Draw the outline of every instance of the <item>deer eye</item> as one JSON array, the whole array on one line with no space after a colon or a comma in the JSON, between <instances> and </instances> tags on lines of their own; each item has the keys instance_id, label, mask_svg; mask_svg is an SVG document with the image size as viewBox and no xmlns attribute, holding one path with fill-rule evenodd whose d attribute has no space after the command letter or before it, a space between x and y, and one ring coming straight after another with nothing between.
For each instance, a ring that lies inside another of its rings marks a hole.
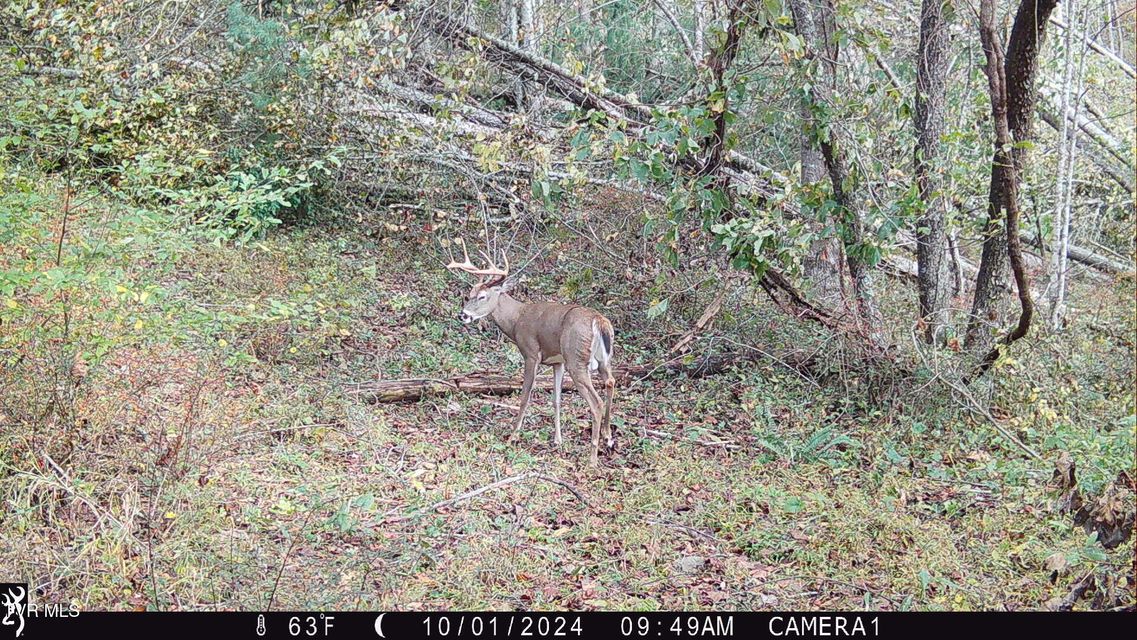
<instances>
[{"instance_id":1,"label":"deer eye","mask_svg":"<svg viewBox=\"0 0 1137 640\"><path fill-rule=\"evenodd\" d=\"M487 294L483 293L481 294L479 294L478 298L479 302L480 300L484 300L487 298Z\"/></svg>"}]
</instances>

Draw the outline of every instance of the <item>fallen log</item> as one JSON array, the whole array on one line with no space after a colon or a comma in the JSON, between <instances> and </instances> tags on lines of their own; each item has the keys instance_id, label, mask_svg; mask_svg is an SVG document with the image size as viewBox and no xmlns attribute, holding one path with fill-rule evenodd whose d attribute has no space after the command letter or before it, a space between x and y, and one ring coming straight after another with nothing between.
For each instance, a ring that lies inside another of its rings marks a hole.
<instances>
[{"instance_id":1,"label":"fallen log","mask_svg":"<svg viewBox=\"0 0 1137 640\"><path fill-rule=\"evenodd\" d=\"M483 395L507 395L519 391L522 385L522 377L482 372L475 372L450 378L421 378L380 381L357 388L351 392L372 403L414 402L426 397L459 393ZM657 364L634 365L614 368L613 372L618 386L623 387L650 377L684 375L690 378L698 378L721 374L734 366L760 360L763 356L759 352L715 354L687 360L679 360ZM542 375L535 378L534 389L549 390L553 389L553 379L551 375ZM570 376L565 376L562 389L575 389Z\"/></svg>"},{"instance_id":2,"label":"fallen log","mask_svg":"<svg viewBox=\"0 0 1137 640\"><path fill-rule=\"evenodd\" d=\"M1119 167L1107 157L1107 152L1102 150L1097 142L1083 130L1079 129L1078 133L1080 137L1087 138L1087 142L1091 143L1088 155L1091 161L1109 178L1128 192L1131 193L1136 189L1132 172ZM1056 131L1061 131L1061 123L1055 111L1049 110L1046 105L1040 104L1037 109L1041 120Z\"/></svg>"},{"instance_id":3,"label":"fallen log","mask_svg":"<svg viewBox=\"0 0 1137 640\"><path fill-rule=\"evenodd\" d=\"M1067 254L1069 258L1081 263L1109 273L1122 275L1135 272L1135 265L1122 263L1082 247L1071 244L1067 246Z\"/></svg>"}]
</instances>

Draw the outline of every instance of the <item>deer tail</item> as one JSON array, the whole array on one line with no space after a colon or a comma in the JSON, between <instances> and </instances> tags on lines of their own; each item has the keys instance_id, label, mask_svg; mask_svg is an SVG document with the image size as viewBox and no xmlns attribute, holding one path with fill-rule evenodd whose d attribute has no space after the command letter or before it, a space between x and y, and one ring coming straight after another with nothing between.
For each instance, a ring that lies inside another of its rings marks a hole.
<instances>
[{"instance_id":1,"label":"deer tail","mask_svg":"<svg viewBox=\"0 0 1137 640\"><path fill-rule=\"evenodd\" d=\"M614 333L611 323L603 315L593 319L592 324L593 335L592 346L589 368L595 370L602 364L607 365L611 358L613 349Z\"/></svg>"}]
</instances>

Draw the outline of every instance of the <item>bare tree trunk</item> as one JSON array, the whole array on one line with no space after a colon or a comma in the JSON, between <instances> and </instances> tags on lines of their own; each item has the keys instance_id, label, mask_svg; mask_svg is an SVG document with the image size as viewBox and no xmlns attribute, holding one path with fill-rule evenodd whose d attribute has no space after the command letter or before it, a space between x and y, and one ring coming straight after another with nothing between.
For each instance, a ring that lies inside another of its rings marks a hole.
<instances>
[{"instance_id":1,"label":"bare tree trunk","mask_svg":"<svg viewBox=\"0 0 1137 640\"><path fill-rule=\"evenodd\" d=\"M940 166L940 140L944 133L946 104L946 80L949 66L948 51L949 40L948 25L944 18L943 9L946 0L923 0L921 10L920 36L917 58L915 121L917 140L914 163L916 184L925 209L916 229L920 315L926 324L925 338L929 343L942 344L950 321L950 278L947 248L947 204L943 191Z\"/></svg>"},{"instance_id":2,"label":"bare tree trunk","mask_svg":"<svg viewBox=\"0 0 1137 640\"><path fill-rule=\"evenodd\" d=\"M986 351L995 339L991 329L1003 326L1002 289L1008 275L1009 246L1018 244L1017 219L1012 239L1008 237L1004 212L1008 213L1006 191L1008 185L1013 183L1017 191L1017 176L1022 175L1027 156L1027 143L1033 139L1033 121L1036 99L1035 78L1038 66L1038 53L1049 15L1055 8L1058 0L1022 0L1016 14L1001 73L1005 79L1006 119L1013 140L1010 167L998 165L993 167L988 212L979 271L965 343L976 352ZM997 52L1002 60L1002 44L996 40Z\"/></svg>"},{"instance_id":3,"label":"bare tree trunk","mask_svg":"<svg viewBox=\"0 0 1137 640\"><path fill-rule=\"evenodd\" d=\"M828 226L823 220L813 223L818 236L811 244L808 253L803 260L803 272L809 282L811 297L826 308L841 309L845 306L842 270L842 249L838 238L820 236L821 232ZM836 60L838 53L835 44L828 41L825 34L832 34L834 18L831 5L825 0L796 0L790 4L797 32L813 50L824 53L819 69L822 75L819 81L835 87ZM803 124L800 139L801 181L803 188L820 184L827 176L826 163L812 131L816 128L810 105L803 101L799 108Z\"/></svg>"},{"instance_id":4,"label":"bare tree trunk","mask_svg":"<svg viewBox=\"0 0 1137 640\"><path fill-rule=\"evenodd\" d=\"M537 0L518 0L518 13L519 39L517 42L521 49L532 56L537 54L537 30L535 4ZM539 102L540 92L532 90L534 88L526 85L526 81L522 78L521 101L518 105L519 109L539 109Z\"/></svg>"},{"instance_id":5,"label":"bare tree trunk","mask_svg":"<svg viewBox=\"0 0 1137 640\"><path fill-rule=\"evenodd\" d=\"M883 323L875 302L871 269L860 250L867 240L864 225L864 196L861 192L861 179L850 170L846 155L852 144L836 123L828 123L828 137L819 140L815 130L818 123L807 121L805 126L811 130L811 139L817 139L836 200L845 214L844 226L850 243L845 252L855 303L855 312L869 341L875 346L883 345ZM833 0L790 0L789 4L795 23L795 28L806 43L811 56L818 60L825 76L812 84L813 101L820 104L832 105L836 87L836 64L839 54L835 33L835 11Z\"/></svg>"},{"instance_id":6,"label":"bare tree trunk","mask_svg":"<svg viewBox=\"0 0 1137 640\"><path fill-rule=\"evenodd\" d=\"M851 172L847 164L843 136L831 129L828 140L820 144L833 187L836 200L846 214L845 224L852 247L860 248L866 246L867 236L864 226L864 195L861 191L861 179ZM875 348L884 345L883 320L876 305L873 279L871 267L860 253L846 250L846 259L858 316L869 341Z\"/></svg>"},{"instance_id":7,"label":"bare tree trunk","mask_svg":"<svg viewBox=\"0 0 1137 640\"><path fill-rule=\"evenodd\" d=\"M1079 5L1070 16L1070 28L1065 31L1064 68L1062 90L1060 101L1060 112L1066 115L1071 109L1071 98L1073 98L1073 118L1062 118L1059 145L1059 163L1056 188L1056 209L1054 217L1055 242L1053 247L1051 275L1048 289L1050 308L1049 323L1052 330L1059 331L1064 323L1072 205L1078 136L1075 129L1082 103L1084 65L1087 47L1082 45L1076 67L1074 63L1074 29L1079 29L1083 43L1087 40L1089 17L1088 12L1084 6Z\"/></svg>"},{"instance_id":8,"label":"bare tree trunk","mask_svg":"<svg viewBox=\"0 0 1137 640\"><path fill-rule=\"evenodd\" d=\"M535 0L519 0L519 20L520 38L518 42L522 49L531 54L536 53L536 46L537 36L535 22Z\"/></svg>"},{"instance_id":9,"label":"bare tree trunk","mask_svg":"<svg viewBox=\"0 0 1137 640\"><path fill-rule=\"evenodd\" d=\"M732 65L740 47L746 18L744 0L730 0L724 43L712 52L708 65L713 76L713 85L707 99L708 110L714 114L715 129L706 150L700 171L703 175L718 174L726 152L726 136L727 118L730 108L728 100L729 91L726 82L726 75Z\"/></svg>"},{"instance_id":10,"label":"bare tree trunk","mask_svg":"<svg viewBox=\"0 0 1137 640\"><path fill-rule=\"evenodd\" d=\"M507 0L503 3L504 17L506 29L506 41L512 45L524 49L521 45L521 25L520 4L526 0ZM525 82L519 76L514 83L514 97L515 109L519 111L525 109L526 101Z\"/></svg>"},{"instance_id":11,"label":"bare tree trunk","mask_svg":"<svg viewBox=\"0 0 1137 640\"><path fill-rule=\"evenodd\" d=\"M986 71L991 99L995 142L988 207L988 229L993 221L1004 220L1003 236L1005 253L987 245L993 236L989 234L984 244L983 261L989 260L989 250L1002 254L1004 264L1009 262L1014 274L1020 305L1020 312L1017 324L984 357L976 373L981 376L999 357L1001 345L1009 345L1025 336L1030 327L1033 309L1029 280L1024 267L1018 226L1020 215L1018 199L1019 178L1025 147L1012 144L1012 131L1016 141L1030 140L1030 121L1034 111L1034 74L1037 68L1038 48L1049 13L1054 9L1058 0L1022 0L1015 21L1005 59L995 17L996 0L982 0L980 12L980 32L986 59ZM980 302L979 285L991 283L983 280L983 266L981 262L975 303Z\"/></svg>"},{"instance_id":12,"label":"bare tree trunk","mask_svg":"<svg viewBox=\"0 0 1137 640\"><path fill-rule=\"evenodd\" d=\"M474 0L456 0L460 3L459 7L460 15L459 19L463 26L470 28L475 27L474 10Z\"/></svg>"},{"instance_id":13,"label":"bare tree trunk","mask_svg":"<svg viewBox=\"0 0 1137 640\"><path fill-rule=\"evenodd\" d=\"M706 59L705 33L706 7L706 0L693 0L693 52L698 65Z\"/></svg>"}]
</instances>

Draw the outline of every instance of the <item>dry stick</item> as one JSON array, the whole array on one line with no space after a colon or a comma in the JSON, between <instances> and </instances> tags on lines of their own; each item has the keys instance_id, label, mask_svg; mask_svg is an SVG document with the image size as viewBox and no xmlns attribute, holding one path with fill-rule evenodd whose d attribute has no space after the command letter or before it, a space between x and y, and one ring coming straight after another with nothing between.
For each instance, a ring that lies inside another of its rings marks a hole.
<instances>
[{"instance_id":1,"label":"dry stick","mask_svg":"<svg viewBox=\"0 0 1137 640\"><path fill-rule=\"evenodd\" d=\"M288 559L292 552L298 538L302 536L308 525L313 515L326 504L331 500L326 500L309 509L297 535L293 537L282 559L281 564L274 582L269 601L266 610L271 611L280 580L287 563Z\"/></svg>"},{"instance_id":2,"label":"dry stick","mask_svg":"<svg viewBox=\"0 0 1137 640\"><path fill-rule=\"evenodd\" d=\"M685 532L693 537L703 538L708 540L717 545L721 544L724 542L711 533L706 532L694 527L680 523L671 522L659 518L648 516L641 516L644 521L656 525L674 529Z\"/></svg>"},{"instance_id":3,"label":"dry stick","mask_svg":"<svg viewBox=\"0 0 1137 640\"><path fill-rule=\"evenodd\" d=\"M567 489L590 510L594 509L591 503L572 485L562 480L536 472L532 471L507 477L448 499L437 502L427 507L419 509L394 520L398 521L407 520L478 496L487 492L506 486L530 479L537 479L559 485Z\"/></svg>"},{"instance_id":4,"label":"dry stick","mask_svg":"<svg viewBox=\"0 0 1137 640\"><path fill-rule=\"evenodd\" d=\"M728 287L722 287L714 299L707 307L690 330L681 337L671 348L669 352L674 354L681 351L696 339L698 333L712 323L715 317L721 309L725 298L728 291Z\"/></svg>"},{"instance_id":5,"label":"dry stick","mask_svg":"<svg viewBox=\"0 0 1137 640\"><path fill-rule=\"evenodd\" d=\"M71 487L72 478L44 451L42 455L53 471L53 475L58 475L55 484L90 508L101 523L104 519L108 520L118 527L122 532L128 534L133 541L141 547L141 541L132 533L128 532L125 524L116 518L108 511L103 509L89 498L80 493ZM19 472L19 474L34 478L38 476L25 472Z\"/></svg>"},{"instance_id":6,"label":"dry stick","mask_svg":"<svg viewBox=\"0 0 1137 640\"><path fill-rule=\"evenodd\" d=\"M965 405L968 410L985 417L998 433L1011 442L1032 458L1036 460L1043 460L1042 456L1005 429L989 411L976 399L965 384L956 384L947 377L937 374L936 376L967 401ZM914 324L911 333L914 349L924 366L931 371L935 370L924 355L921 345L915 333L915 326Z\"/></svg>"},{"instance_id":7,"label":"dry stick","mask_svg":"<svg viewBox=\"0 0 1137 640\"><path fill-rule=\"evenodd\" d=\"M681 437L671 433L658 430L644 428L643 433L656 436L662 438L669 438L671 439L707 447L721 447L729 450L742 448L738 444L728 440L710 441L698 440L691 438Z\"/></svg>"}]
</instances>

